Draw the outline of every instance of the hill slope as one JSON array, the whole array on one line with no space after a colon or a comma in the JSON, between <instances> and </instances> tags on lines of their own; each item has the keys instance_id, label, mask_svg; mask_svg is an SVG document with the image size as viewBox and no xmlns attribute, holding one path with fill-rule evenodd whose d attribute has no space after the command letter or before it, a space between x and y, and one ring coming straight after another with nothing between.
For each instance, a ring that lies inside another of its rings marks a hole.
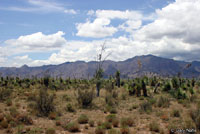
<instances>
[{"instance_id":1,"label":"hill slope","mask_svg":"<svg viewBox=\"0 0 200 134\"><path fill-rule=\"evenodd\" d=\"M184 69L187 64L189 64L189 62L177 61L170 59L163 58L151 55L146 55L144 56L138 56L122 61L117 62L108 60L104 62L103 68L105 73L105 77L108 77L110 75L114 75L116 71L116 70L120 70L122 77L135 77L145 75L151 76L155 75L162 76L174 76L178 74L178 72L183 72L182 75L184 77L199 77L200 75L200 62L195 61L191 63L192 65L189 69ZM36 67L29 67L25 65L19 68L11 67L12 68L6 67L2 67L0 68L0 72L1 76L26 77L42 77L46 75L49 75L53 77L61 77L65 78L69 77L74 78L74 77L79 78L91 78L94 74L96 67L97 62L92 61L90 62L79 61L75 62L68 62L58 65L48 65ZM142 62L141 63L141 67L139 70L138 61Z\"/></svg>"}]
</instances>

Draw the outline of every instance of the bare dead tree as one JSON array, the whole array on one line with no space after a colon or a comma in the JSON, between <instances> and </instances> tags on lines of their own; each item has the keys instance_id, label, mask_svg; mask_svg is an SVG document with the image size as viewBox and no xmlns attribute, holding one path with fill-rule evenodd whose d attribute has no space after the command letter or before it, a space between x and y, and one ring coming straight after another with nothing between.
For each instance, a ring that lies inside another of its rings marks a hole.
<instances>
[{"instance_id":1,"label":"bare dead tree","mask_svg":"<svg viewBox=\"0 0 200 134\"><path fill-rule=\"evenodd\" d=\"M96 87L97 93L97 97L99 97L101 84L102 84L103 72L104 72L103 69L103 64L106 60L111 54L111 52L109 53L104 57L103 56L104 52L105 54L106 46L106 41L104 41L104 42L101 46L100 52L101 53L97 54L96 61L96 67L95 76L94 76L96 80Z\"/></svg>"}]
</instances>

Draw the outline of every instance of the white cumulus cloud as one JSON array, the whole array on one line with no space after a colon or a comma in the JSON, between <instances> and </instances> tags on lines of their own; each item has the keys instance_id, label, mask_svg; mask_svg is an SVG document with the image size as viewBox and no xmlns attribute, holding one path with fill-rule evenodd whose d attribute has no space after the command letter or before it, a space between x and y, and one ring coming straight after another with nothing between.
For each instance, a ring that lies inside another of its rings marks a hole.
<instances>
[{"instance_id":1,"label":"white cumulus cloud","mask_svg":"<svg viewBox=\"0 0 200 134\"><path fill-rule=\"evenodd\" d=\"M58 32L54 34L46 35L41 32L36 33L29 35L21 36L18 38L17 39L13 39L5 41L5 45L6 43L7 47L14 48L17 50L26 52L27 51L32 52L36 51L53 50L60 48L62 45L66 44L67 41L66 40L63 36L65 33L61 31L58 31Z\"/></svg>"},{"instance_id":2,"label":"white cumulus cloud","mask_svg":"<svg viewBox=\"0 0 200 134\"><path fill-rule=\"evenodd\" d=\"M94 22L87 21L86 23L81 23L77 24L78 33L76 34L77 36L88 37L101 38L109 36L111 36L116 32L118 31L117 28L111 26L107 26L110 24L110 20L105 18L98 18L94 20Z\"/></svg>"}]
</instances>

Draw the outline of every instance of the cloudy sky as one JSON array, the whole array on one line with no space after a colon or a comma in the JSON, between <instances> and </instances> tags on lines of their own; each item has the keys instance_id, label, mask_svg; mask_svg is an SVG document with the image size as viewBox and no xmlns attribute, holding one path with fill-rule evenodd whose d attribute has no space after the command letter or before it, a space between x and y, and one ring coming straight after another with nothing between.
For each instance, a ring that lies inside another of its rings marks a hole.
<instances>
[{"instance_id":1,"label":"cloudy sky","mask_svg":"<svg viewBox=\"0 0 200 134\"><path fill-rule=\"evenodd\" d=\"M188 61L200 60L200 0L115 0L0 0L0 67L9 66L14 66L19 67L25 64L32 66L37 66L49 64L58 64L69 61L74 61L78 60L91 61L95 59L101 45L105 42L106 46L106 53L112 53L108 59L116 61L119 61L139 55L144 55L151 54L172 59Z\"/></svg>"}]
</instances>

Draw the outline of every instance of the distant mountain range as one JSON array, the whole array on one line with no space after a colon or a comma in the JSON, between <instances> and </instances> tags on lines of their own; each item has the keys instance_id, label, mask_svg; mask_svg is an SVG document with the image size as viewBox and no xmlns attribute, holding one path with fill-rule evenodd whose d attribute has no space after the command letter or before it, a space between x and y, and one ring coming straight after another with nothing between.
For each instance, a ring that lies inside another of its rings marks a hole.
<instances>
[{"instance_id":1,"label":"distant mountain range","mask_svg":"<svg viewBox=\"0 0 200 134\"><path fill-rule=\"evenodd\" d=\"M175 60L163 58L151 55L145 55L143 56L138 56L122 61L117 62L109 60L105 61L103 65L104 73L104 77L107 77L111 75L114 75L117 70L120 70L121 76L121 77L126 78L132 78L146 75L149 76L157 76L170 77L175 76L179 73L181 72L181 76L190 78L195 77L199 77L200 75L200 62L195 61L193 62L175 61ZM42 77L46 76L57 77L69 78L67 77L74 78L92 78L95 72L96 68L97 62L93 61L89 62L79 61L75 61L77 62L67 62L62 64L56 65L47 65L35 67L29 67L25 65L19 68L13 67L0 67L0 75L4 77L9 76L15 77L17 76L22 78L29 77L29 78L34 77ZM192 64L189 68L185 68L188 64Z\"/></svg>"}]
</instances>

